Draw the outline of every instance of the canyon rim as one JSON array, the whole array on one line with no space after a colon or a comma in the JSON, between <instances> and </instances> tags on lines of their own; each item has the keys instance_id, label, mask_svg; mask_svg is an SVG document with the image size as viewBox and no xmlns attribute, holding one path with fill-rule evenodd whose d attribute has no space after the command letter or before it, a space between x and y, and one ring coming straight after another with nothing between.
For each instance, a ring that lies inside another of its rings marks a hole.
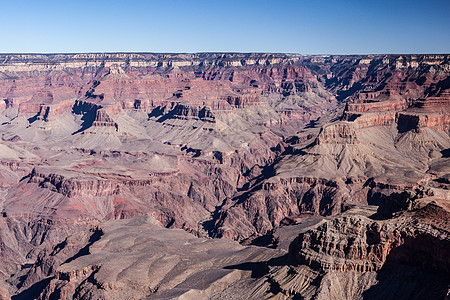
<instances>
[{"instance_id":1,"label":"canyon rim","mask_svg":"<svg viewBox=\"0 0 450 300\"><path fill-rule=\"evenodd\" d=\"M264 53L202 53L186 54L142 53L84 53L78 54L0 54L0 299L448 299L450 280L450 63L448 54L312 55Z\"/></svg>"}]
</instances>

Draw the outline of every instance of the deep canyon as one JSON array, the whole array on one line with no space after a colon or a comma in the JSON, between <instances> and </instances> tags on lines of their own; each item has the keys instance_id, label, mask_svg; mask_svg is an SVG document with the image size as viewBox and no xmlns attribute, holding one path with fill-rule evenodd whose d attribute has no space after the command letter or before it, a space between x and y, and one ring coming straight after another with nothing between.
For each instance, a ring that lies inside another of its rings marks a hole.
<instances>
[{"instance_id":1,"label":"deep canyon","mask_svg":"<svg viewBox=\"0 0 450 300\"><path fill-rule=\"evenodd\" d=\"M450 55L315 55L242 53L155 54L149 53L101 53L97 54L0 54L0 299L448 299L450 295Z\"/></svg>"}]
</instances>

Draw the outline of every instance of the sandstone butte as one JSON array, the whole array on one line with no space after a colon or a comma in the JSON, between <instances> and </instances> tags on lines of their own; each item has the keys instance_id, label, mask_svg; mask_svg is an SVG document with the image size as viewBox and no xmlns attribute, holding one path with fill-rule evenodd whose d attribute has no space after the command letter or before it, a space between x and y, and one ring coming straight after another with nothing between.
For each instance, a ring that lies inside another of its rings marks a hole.
<instances>
[{"instance_id":1,"label":"sandstone butte","mask_svg":"<svg viewBox=\"0 0 450 300\"><path fill-rule=\"evenodd\" d=\"M185 54L0 54L0 299L448 299L450 295L450 194L450 55L305 56L289 54L253 54L211 53Z\"/></svg>"}]
</instances>

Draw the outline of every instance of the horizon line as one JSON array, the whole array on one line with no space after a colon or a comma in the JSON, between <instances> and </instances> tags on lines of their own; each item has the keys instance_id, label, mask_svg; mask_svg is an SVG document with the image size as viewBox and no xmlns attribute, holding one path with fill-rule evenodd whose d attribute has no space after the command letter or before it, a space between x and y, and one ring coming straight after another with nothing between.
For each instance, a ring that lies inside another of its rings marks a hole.
<instances>
[{"instance_id":1,"label":"horizon line","mask_svg":"<svg viewBox=\"0 0 450 300\"><path fill-rule=\"evenodd\" d=\"M248 52L238 51L234 52L230 51L210 51L188 52L157 52L135 51L88 51L86 52L0 52L0 55L64 55L87 54L168 54L172 55L177 54L265 54L288 55L313 56L357 56L380 55L450 55L450 52L445 53L445 52L416 53L365 53L367 54L357 53L344 54L336 53L319 53L313 54L309 53L287 52L266 52L252 51Z\"/></svg>"}]
</instances>

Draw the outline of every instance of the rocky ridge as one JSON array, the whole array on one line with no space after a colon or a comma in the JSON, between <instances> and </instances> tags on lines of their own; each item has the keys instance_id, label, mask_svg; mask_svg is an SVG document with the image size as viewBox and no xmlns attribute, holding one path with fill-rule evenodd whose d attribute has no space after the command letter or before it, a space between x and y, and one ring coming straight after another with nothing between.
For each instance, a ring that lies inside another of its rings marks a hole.
<instances>
[{"instance_id":1,"label":"rocky ridge","mask_svg":"<svg viewBox=\"0 0 450 300\"><path fill-rule=\"evenodd\" d=\"M377 299L381 296L387 299L430 298L443 298L447 293L449 260L446 254L450 242L448 228L449 214L447 201L431 199L416 201L415 206L392 219L378 220L372 215L374 208L354 207L340 216L305 220L293 226L282 227L273 233L271 247L243 246L226 239L199 239L183 231L163 229L157 226L153 218L140 216L125 220L107 221L89 232L85 231L67 239L49 254L41 256L33 272L54 268L51 276L39 285L34 286L18 295L19 299L26 297L32 293L39 299L101 298L120 299L124 297L153 299L170 298L184 298L225 299L229 298L288 299L331 299L354 298ZM397 278L407 278L406 282Z\"/></svg>"},{"instance_id":2,"label":"rocky ridge","mask_svg":"<svg viewBox=\"0 0 450 300\"><path fill-rule=\"evenodd\" d=\"M201 54L133 54L1 55L0 74L0 206L2 213L1 258L6 262L1 268L4 294L19 294L28 290L37 282L55 276L62 259L49 263L43 270L39 265L70 235L112 219L131 218L138 215L150 215L161 227L180 228L201 237L224 237L250 244L270 236L281 225L298 223L309 217L340 215L353 205L382 205L389 208L379 214L388 219L410 206L410 202L427 196L448 200L449 149L448 82L448 55L301 56L285 54ZM329 270L350 272L351 266L366 273L381 272L386 246L399 241L389 238L378 248L364 248L367 253L384 253L381 257L374 254L374 262L354 263L334 249L298 254L299 261L311 262L312 272ZM380 223L356 216L336 222L345 227L364 222L358 232ZM405 232L416 225L407 222L399 231L409 239L417 238ZM88 267L80 276L99 270ZM318 234L315 239L328 239L327 234ZM71 280L69 275L55 280ZM344 237L350 233L332 233ZM67 297L75 293L68 288ZM308 241L315 241L312 232ZM312 246L305 241L305 249Z\"/></svg>"}]
</instances>

